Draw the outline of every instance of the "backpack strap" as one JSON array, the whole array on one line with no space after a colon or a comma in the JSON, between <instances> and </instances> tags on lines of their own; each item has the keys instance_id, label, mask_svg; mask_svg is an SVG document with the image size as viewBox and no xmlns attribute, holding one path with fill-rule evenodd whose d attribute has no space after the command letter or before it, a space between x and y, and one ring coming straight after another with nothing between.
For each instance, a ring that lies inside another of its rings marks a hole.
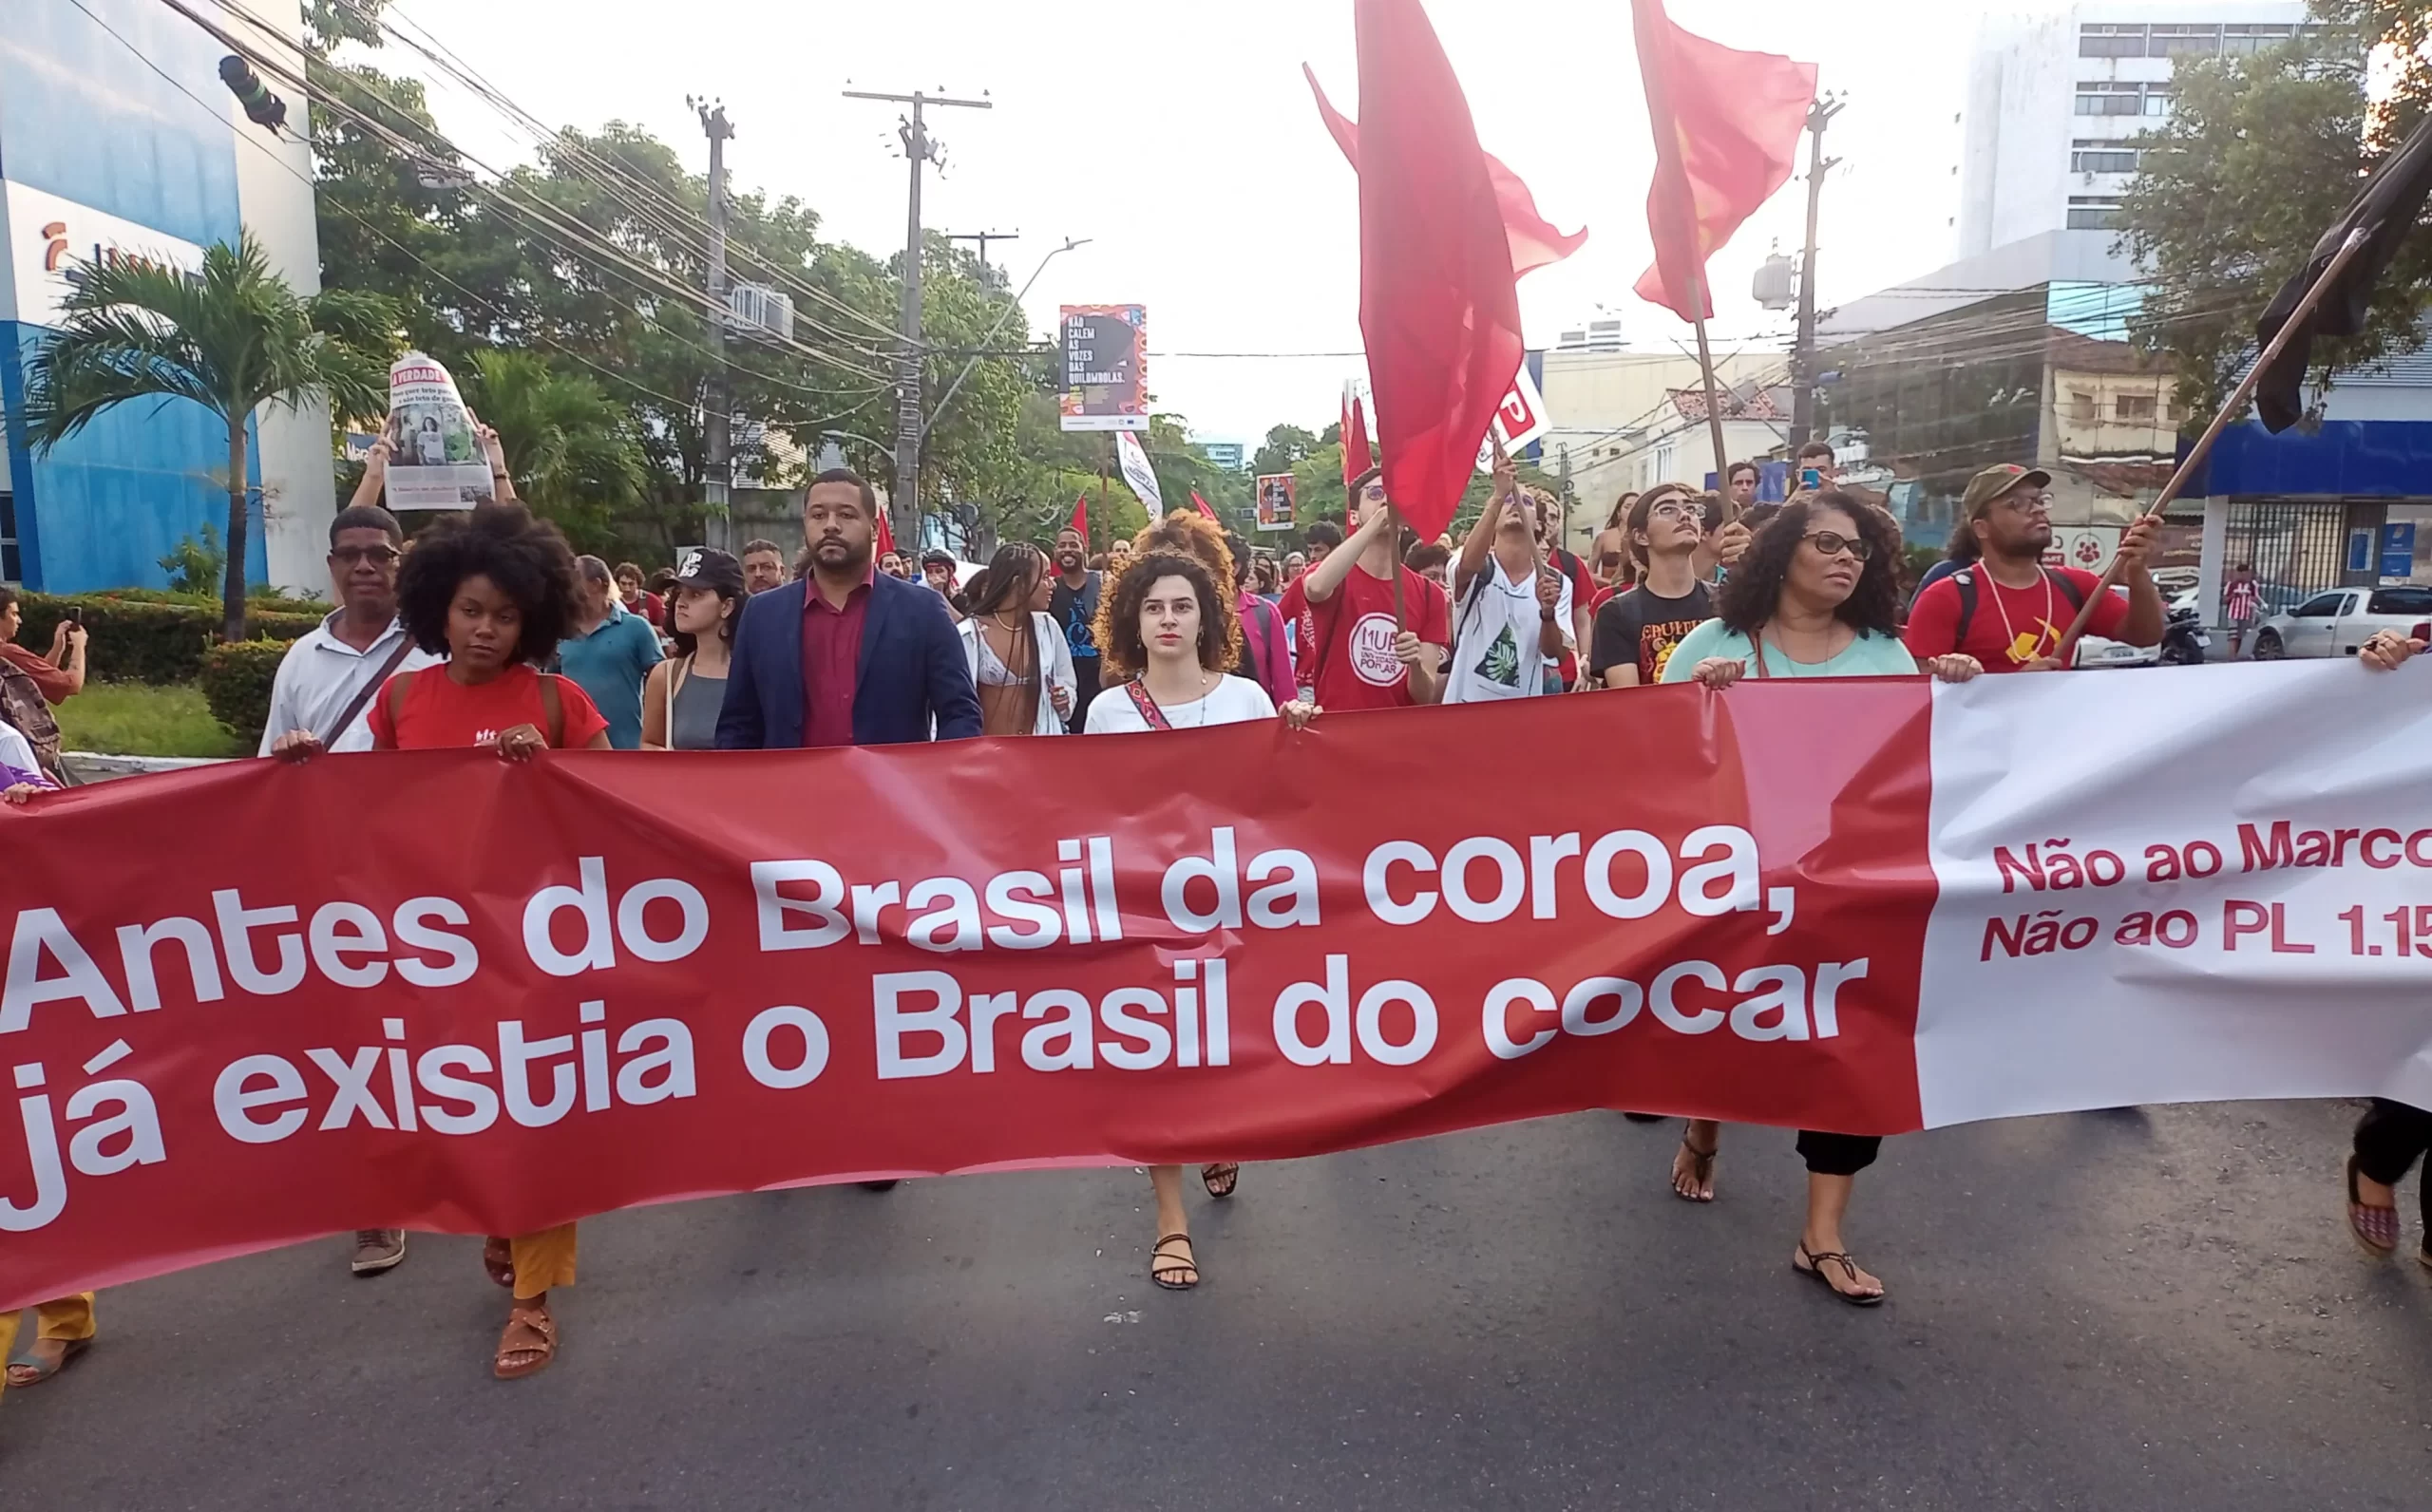
<instances>
[{"instance_id":1,"label":"backpack strap","mask_svg":"<svg viewBox=\"0 0 2432 1512\"><path fill-rule=\"evenodd\" d=\"M1152 730L1171 730L1172 727L1154 699L1148 695L1138 679L1134 679L1124 686L1135 709Z\"/></svg>"},{"instance_id":2,"label":"backpack strap","mask_svg":"<svg viewBox=\"0 0 2432 1512\"><path fill-rule=\"evenodd\" d=\"M1955 585L1959 599L1959 606L1953 640L1953 651L1964 647L1978 603L1978 591L1972 569L1962 569L1950 575L1950 579Z\"/></svg>"},{"instance_id":3,"label":"backpack strap","mask_svg":"<svg viewBox=\"0 0 2432 1512\"><path fill-rule=\"evenodd\" d=\"M548 749L561 749L563 734L563 703L557 674L543 672L541 676L541 695L543 708Z\"/></svg>"},{"instance_id":4,"label":"backpack strap","mask_svg":"<svg viewBox=\"0 0 2432 1512\"><path fill-rule=\"evenodd\" d=\"M2074 579L2065 573L2047 567L2042 570L2047 579L2052 582L2069 602L2073 612L2082 610L2086 601L2085 595Z\"/></svg>"},{"instance_id":5,"label":"backpack strap","mask_svg":"<svg viewBox=\"0 0 2432 1512\"><path fill-rule=\"evenodd\" d=\"M1267 607L1253 595L1252 600L1254 607L1242 628L1242 645L1246 666L1245 675L1252 681L1264 684L1262 669L1264 656L1259 649L1259 637L1264 633L1267 623L1263 613Z\"/></svg>"}]
</instances>

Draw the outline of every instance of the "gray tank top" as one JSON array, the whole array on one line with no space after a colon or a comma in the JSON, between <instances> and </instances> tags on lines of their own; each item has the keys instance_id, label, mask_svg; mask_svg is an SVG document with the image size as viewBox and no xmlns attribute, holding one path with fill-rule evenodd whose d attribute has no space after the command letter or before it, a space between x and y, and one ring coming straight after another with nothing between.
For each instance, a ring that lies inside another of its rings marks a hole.
<instances>
[{"instance_id":1,"label":"gray tank top","mask_svg":"<svg viewBox=\"0 0 2432 1512\"><path fill-rule=\"evenodd\" d=\"M727 679L687 675L674 695L669 726L669 746L679 750L703 750L716 748L716 728Z\"/></svg>"}]
</instances>

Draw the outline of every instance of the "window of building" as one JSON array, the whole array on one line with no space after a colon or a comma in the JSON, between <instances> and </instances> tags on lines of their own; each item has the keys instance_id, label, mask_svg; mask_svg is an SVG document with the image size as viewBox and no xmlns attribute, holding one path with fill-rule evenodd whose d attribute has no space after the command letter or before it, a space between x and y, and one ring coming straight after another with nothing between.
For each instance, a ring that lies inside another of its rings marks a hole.
<instances>
[{"instance_id":1,"label":"window of building","mask_svg":"<svg viewBox=\"0 0 2432 1512\"><path fill-rule=\"evenodd\" d=\"M2159 85L2148 85L2145 91L2142 103L2142 114L2147 117L2165 117L2171 114L2175 104L2175 96L2169 89Z\"/></svg>"},{"instance_id":2,"label":"window of building","mask_svg":"<svg viewBox=\"0 0 2432 1512\"><path fill-rule=\"evenodd\" d=\"M2149 394L2123 394L2115 397L2114 418L2118 421L2150 423L2156 419L2157 407L2156 396Z\"/></svg>"},{"instance_id":3,"label":"window of building","mask_svg":"<svg viewBox=\"0 0 2432 1512\"><path fill-rule=\"evenodd\" d=\"M2139 115L2143 110L2144 84L2130 82L2088 81L2077 84L2075 113L2080 116Z\"/></svg>"},{"instance_id":4,"label":"window of building","mask_svg":"<svg viewBox=\"0 0 2432 1512\"><path fill-rule=\"evenodd\" d=\"M2097 396L2090 391L2070 390L2070 418L2076 424L2092 424L2097 420L2098 406Z\"/></svg>"},{"instance_id":5,"label":"window of building","mask_svg":"<svg viewBox=\"0 0 2432 1512\"><path fill-rule=\"evenodd\" d=\"M21 557L12 494L0 490L0 582L16 583L22 580Z\"/></svg>"},{"instance_id":6,"label":"window of building","mask_svg":"<svg viewBox=\"0 0 2432 1512\"><path fill-rule=\"evenodd\" d=\"M2140 152L2138 148L2101 142L2079 141L2072 146L2071 172L2137 174L2140 166Z\"/></svg>"},{"instance_id":7,"label":"window of building","mask_svg":"<svg viewBox=\"0 0 2432 1512\"><path fill-rule=\"evenodd\" d=\"M2224 27L2221 51L2228 55L2239 56L2252 55L2291 40L2297 28L2288 24L2231 24Z\"/></svg>"},{"instance_id":8,"label":"window of building","mask_svg":"<svg viewBox=\"0 0 2432 1512\"><path fill-rule=\"evenodd\" d=\"M2162 57L2203 56L2216 55L2221 49L2222 27L2217 24L2184 23L2178 24L2156 23L2150 28L2150 55Z\"/></svg>"},{"instance_id":9,"label":"window of building","mask_svg":"<svg viewBox=\"0 0 2432 1512\"><path fill-rule=\"evenodd\" d=\"M2147 27L2143 24L2103 24L2080 26L2080 57L2095 58L2143 57L2147 51Z\"/></svg>"},{"instance_id":10,"label":"window of building","mask_svg":"<svg viewBox=\"0 0 2432 1512\"><path fill-rule=\"evenodd\" d=\"M2069 201L2066 224L2068 229L2100 230L2111 229L2121 205L2117 198L2072 197Z\"/></svg>"}]
</instances>

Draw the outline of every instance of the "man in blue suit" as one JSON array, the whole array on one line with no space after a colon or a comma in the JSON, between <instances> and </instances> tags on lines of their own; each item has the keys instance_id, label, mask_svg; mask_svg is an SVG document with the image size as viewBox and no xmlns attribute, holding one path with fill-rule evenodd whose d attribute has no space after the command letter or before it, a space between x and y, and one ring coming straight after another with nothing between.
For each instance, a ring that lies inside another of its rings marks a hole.
<instances>
[{"instance_id":1,"label":"man in blue suit","mask_svg":"<svg viewBox=\"0 0 2432 1512\"><path fill-rule=\"evenodd\" d=\"M808 491L804 513L809 569L800 580L749 598L738 629L715 738L719 749L768 749L913 743L978 736L981 713L964 651L942 598L923 586L873 573L877 501L870 483L846 469L820 473Z\"/></svg>"}]
</instances>

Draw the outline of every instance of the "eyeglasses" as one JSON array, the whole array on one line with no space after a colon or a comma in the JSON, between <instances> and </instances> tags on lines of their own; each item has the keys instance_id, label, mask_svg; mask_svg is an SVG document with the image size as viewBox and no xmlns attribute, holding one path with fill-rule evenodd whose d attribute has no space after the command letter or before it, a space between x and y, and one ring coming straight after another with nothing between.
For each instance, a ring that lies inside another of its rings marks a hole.
<instances>
[{"instance_id":1,"label":"eyeglasses","mask_svg":"<svg viewBox=\"0 0 2432 1512\"><path fill-rule=\"evenodd\" d=\"M2005 495L1996 501L1995 506L2024 514L2049 509L2052 495L2047 491L2023 490Z\"/></svg>"},{"instance_id":2,"label":"eyeglasses","mask_svg":"<svg viewBox=\"0 0 2432 1512\"><path fill-rule=\"evenodd\" d=\"M1651 506L1649 513L1650 517L1681 521L1700 518L1702 511L1698 507L1684 501L1667 501Z\"/></svg>"},{"instance_id":3,"label":"eyeglasses","mask_svg":"<svg viewBox=\"0 0 2432 1512\"><path fill-rule=\"evenodd\" d=\"M1843 536L1834 531L1820 531L1807 534L1801 539L1814 544L1819 554L1828 558L1847 552L1860 564L1871 559L1873 548L1862 539Z\"/></svg>"},{"instance_id":4,"label":"eyeglasses","mask_svg":"<svg viewBox=\"0 0 2432 1512\"><path fill-rule=\"evenodd\" d=\"M334 548L331 554L332 559L338 564L351 567L367 561L377 566L388 566L399 560L403 554L391 545L380 544L368 546L349 546Z\"/></svg>"}]
</instances>

